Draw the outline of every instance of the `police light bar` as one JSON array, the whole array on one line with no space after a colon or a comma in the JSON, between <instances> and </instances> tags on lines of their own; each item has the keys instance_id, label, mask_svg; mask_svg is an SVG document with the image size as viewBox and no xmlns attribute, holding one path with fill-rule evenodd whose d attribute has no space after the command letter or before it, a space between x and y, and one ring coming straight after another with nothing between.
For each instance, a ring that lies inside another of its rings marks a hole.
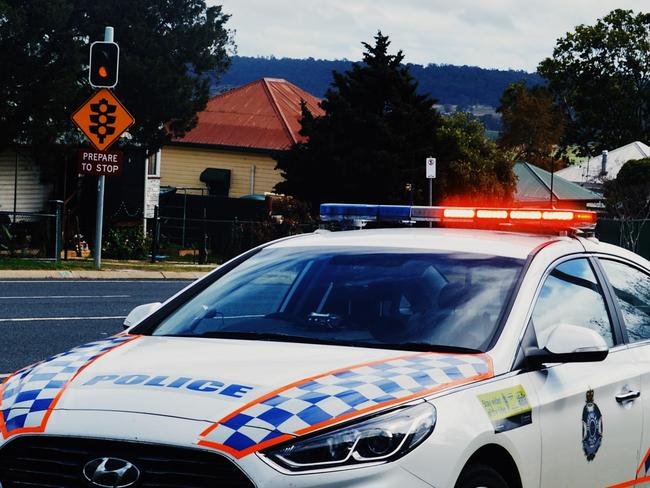
<instances>
[{"instance_id":1,"label":"police light bar","mask_svg":"<svg viewBox=\"0 0 650 488\"><path fill-rule=\"evenodd\" d=\"M460 207L438 207L388 205L342 204L322 204L320 208L321 221L330 222L348 222L352 221L361 222L438 222L442 224L476 227L526 226L559 229L579 229L592 228L596 223L596 213L589 211L562 209L508 208Z\"/></svg>"}]
</instances>

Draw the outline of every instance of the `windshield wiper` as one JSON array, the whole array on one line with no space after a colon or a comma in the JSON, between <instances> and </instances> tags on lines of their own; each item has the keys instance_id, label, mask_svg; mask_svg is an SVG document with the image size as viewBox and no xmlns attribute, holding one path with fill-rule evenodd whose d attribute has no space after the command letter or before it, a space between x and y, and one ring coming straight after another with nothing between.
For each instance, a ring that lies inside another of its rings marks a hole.
<instances>
[{"instance_id":1,"label":"windshield wiper","mask_svg":"<svg viewBox=\"0 0 650 488\"><path fill-rule=\"evenodd\" d=\"M340 341L278 333L240 332L218 331L211 331L198 334L175 334L166 336L179 337L189 337L212 338L234 339L263 341L329 345L381 349L391 349L430 352L469 354L477 354L485 352L477 349L456 346L431 344L422 342L400 343L375 343L359 341Z\"/></svg>"},{"instance_id":2,"label":"windshield wiper","mask_svg":"<svg viewBox=\"0 0 650 488\"><path fill-rule=\"evenodd\" d=\"M459 346L447 345L433 344L422 342L411 342L409 343L377 343L376 346L378 347L390 349L401 349L428 352L433 352L467 354L479 354L484 352L484 351L477 349Z\"/></svg>"},{"instance_id":3,"label":"windshield wiper","mask_svg":"<svg viewBox=\"0 0 650 488\"><path fill-rule=\"evenodd\" d=\"M334 345L346 345L336 341L278 333L241 332L217 331L211 331L198 334L177 334L168 336L181 337L218 338L233 339L252 340L276 342L307 343Z\"/></svg>"}]
</instances>

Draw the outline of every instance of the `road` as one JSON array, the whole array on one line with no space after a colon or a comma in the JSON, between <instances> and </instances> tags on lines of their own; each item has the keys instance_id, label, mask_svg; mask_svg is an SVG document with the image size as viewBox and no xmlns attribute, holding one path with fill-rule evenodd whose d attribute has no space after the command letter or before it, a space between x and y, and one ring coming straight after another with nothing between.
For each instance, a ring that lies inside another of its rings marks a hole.
<instances>
[{"instance_id":1,"label":"road","mask_svg":"<svg viewBox=\"0 0 650 488\"><path fill-rule=\"evenodd\" d=\"M149 281L90 281L51 280L47 281L0 281L0 376L80 344L109 336L120 331L125 316L137 305L165 300L191 282L187 281L155 280Z\"/></svg>"}]
</instances>

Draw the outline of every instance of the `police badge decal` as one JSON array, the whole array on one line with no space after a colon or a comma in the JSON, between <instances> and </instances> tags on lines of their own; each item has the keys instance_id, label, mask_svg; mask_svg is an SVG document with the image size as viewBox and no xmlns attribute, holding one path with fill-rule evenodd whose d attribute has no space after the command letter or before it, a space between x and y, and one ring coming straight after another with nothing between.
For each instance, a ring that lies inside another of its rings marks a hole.
<instances>
[{"instance_id":1,"label":"police badge decal","mask_svg":"<svg viewBox=\"0 0 650 488\"><path fill-rule=\"evenodd\" d=\"M594 401L594 391L590 389L586 394L586 403L583 409L582 418L582 444L584 453L588 461L592 461L601 445L603 436L603 421L601 413Z\"/></svg>"}]
</instances>

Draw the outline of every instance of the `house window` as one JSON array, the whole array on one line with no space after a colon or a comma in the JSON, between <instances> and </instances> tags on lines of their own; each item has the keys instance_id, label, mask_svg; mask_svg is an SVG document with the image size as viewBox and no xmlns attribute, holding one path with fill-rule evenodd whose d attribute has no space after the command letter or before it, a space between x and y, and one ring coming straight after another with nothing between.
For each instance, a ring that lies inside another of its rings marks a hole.
<instances>
[{"instance_id":1,"label":"house window","mask_svg":"<svg viewBox=\"0 0 650 488\"><path fill-rule=\"evenodd\" d=\"M160 151L156 151L158 152L152 154L148 156L147 161L147 176L156 176L154 177L160 176Z\"/></svg>"}]
</instances>

